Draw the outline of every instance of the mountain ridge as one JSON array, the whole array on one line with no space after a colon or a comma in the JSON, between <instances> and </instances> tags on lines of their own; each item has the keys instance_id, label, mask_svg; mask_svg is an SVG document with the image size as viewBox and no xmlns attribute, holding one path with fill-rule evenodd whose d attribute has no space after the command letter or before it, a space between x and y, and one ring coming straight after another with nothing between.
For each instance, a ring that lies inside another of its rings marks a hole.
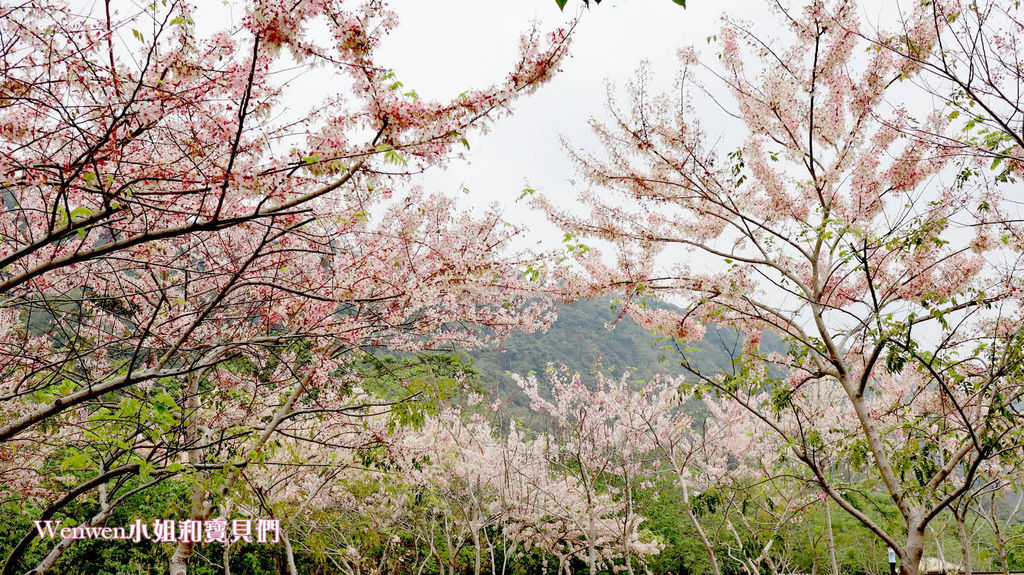
<instances>
[{"instance_id":1,"label":"mountain ridge","mask_svg":"<svg viewBox=\"0 0 1024 575\"><path fill-rule=\"evenodd\" d=\"M680 365L680 354L675 341L652 333L636 324L627 316L621 317L613 300L609 298L578 301L557 306L558 318L546 331L532 334L516 333L503 340L500 345L465 352L478 372L483 385L507 410L528 412L528 402L510 375L536 373L541 380L548 364L565 365L569 370L586 375L593 375L600 372L607 376L620 377L628 370L631 381L648 381L659 375L675 377L687 375L688 371ZM729 371L742 343L742 336L733 329L709 325L706 336L699 342L688 344L687 356L703 373L724 373ZM777 335L766 333L762 341L762 350L786 352L786 344ZM683 312L679 307L659 302L657 307Z\"/></svg>"}]
</instances>

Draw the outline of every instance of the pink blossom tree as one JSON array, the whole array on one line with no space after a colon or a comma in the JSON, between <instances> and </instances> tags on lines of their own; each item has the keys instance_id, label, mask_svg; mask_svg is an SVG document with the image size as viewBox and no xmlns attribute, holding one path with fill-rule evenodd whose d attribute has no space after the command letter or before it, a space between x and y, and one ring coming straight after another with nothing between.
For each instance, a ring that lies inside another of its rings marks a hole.
<instances>
[{"instance_id":1,"label":"pink blossom tree","mask_svg":"<svg viewBox=\"0 0 1024 575\"><path fill-rule=\"evenodd\" d=\"M631 389L627 374L615 382L598 374L591 390L578 374L560 372L551 367L549 373L552 400L545 398L534 375L514 378L530 400L532 409L550 418L556 430L552 439L555 445L548 458L563 478L559 493L572 493L585 506L575 518L585 538L586 559L590 573L595 574L601 563L609 563L617 556L623 559L625 572L634 573L633 557L643 560L644 555L659 552L658 542L645 542L640 538L639 527L644 517L636 510L635 495L657 470L659 462L654 453L656 445L644 416L651 414L650 398ZM674 392L671 384L658 389L655 393L664 404Z\"/></svg>"},{"instance_id":2,"label":"pink blossom tree","mask_svg":"<svg viewBox=\"0 0 1024 575\"><path fill-rule=\"evenodd\" d=\"M898 552L904 574L917 575L928 524L970 489L983 462L1017 455L1019 430L1011 416L1021 395L1021 277L1013 231L1005 219L986 216L1002 208L999 189L963 185L949 170L963 147L931 136L944 133L950 120L944 111L890 105L901 79L920 77L922 65L862 39L855 2L813 0L800 9L778 11L791 43L772 42L743 23L727 19L717 37L721 67L710 70L730 93L743 132L735 147L722 151L714 134L707 134L692 99L651 94L647 70L628 88L629 105L615 110L611 124L593 122L605 154L572 153L590 186L579 198L591 211L565 210L542 198L537 203L574 237L604 239L614 247L615 263L605 260L596 246L572 249L581 272L568 283L569 294L622 293L623 309L641 324L672 338L700 339L708 322L726 325L744 335L745 343L732 375L704 373L685 352L681 360L706 387L748 409L775 436L786 457L807 467L821 491ZM897 531L848 502L836 471L839 460L851 464L871 487L886 492L903 520ZM905 43L924 53L936 47L937 37L930 3L907 16ZM643 306L646 298L674 295L688 302L683 314ZM766 353L759 344L764 330L783 335L791 346L788 354ZM681 50L683 92L695 83L696 51ZM928 136L907 136L917 127Z\"/></svg>"},{"instance_id":3,"label":"pink blossom tree","mask_svg":"<svg viewBox=\"0 0 1024 575\"><path fill-rule=\"evenodd\" d=\"M1024 113L1024 80L1018 63L1024 51L1019 32L1024 24L1019 4L1004 0L987 0L976 2L950 1L931 3L924 16L907 20L915 27L929 26L935 42L923 47L914 42L915 31L905 26L865 36L877 46L920 68L922 77L933 81L923 84L928 91L946 103L948 118L962 130L960 134L931 134L938 137L952 138L972 160L963 164L964 177L982 176L991 171L987 185L1007 184L1020 177L1024 159L1024 136L1018 127ZM1020 219L1011 213L1000 213L994 209L987 217L993 221L1002 216L1009 220ZM1019 241L1019 230L1012 226L1015 243Z\"/></svg>"},{"instance_id":4,"label":"pink blossom tree","mask_svg":"<svg viewBox=\"0 0 1024 575\"><path fill-rule=\"evenodd\" d=\"M721 575L722 571L713 541L698 518L700 494L718 495L732 490L745 481L763 478L760 457L772 452L770 444L758 429L747 410L734 403L721 404L710 397L704 397L695 407L685 405L697 398L683 392L685 385L682 381L667 380L650 383L635 395L629 406L630 417L635 417L656 449L655 454L674 484L681 489L684 512L706 553L712 575ZM694 415L703 415L703 421L697 422Z\"/></svg>"},{"instance_id":5,"label":"pink blossom tree","mask_svg":"<svg viewBox=\"0 0 1024 575\"><path fill-rule=\"evenodd\" d=\"M544 433L528 437L513 424L508 430L497 430L479 414L467 415L458 409L448 409L426 420L421 428L404 430L400 449L404 451L404 481L420 490L431 513L420 527L441 572L454 573L459 568L458 557L464 548L471 552L473 573L483 573L483 555L489 554L491 573L505 573L515 559L530 551L558 558L558 573L568 572L571 559L583 556L590 541L603 560L611 561L623 554L614 518L620 508L607 493L586 495L575 476L552 464L552 451L558 440ZM592 535L587 530L588 512L594 512L604 520Z\"/></svg>"},{"instance_id":6,"label":"pink blossom tree","mask_svg":"<svg viewBox=\"0 0 1024 575\"><path fill-rule=\"evenodd\" d=\"M455 157L470 132L551 77L568 46L568 30L523 35L520 59L502 82L444 103L419 99L377 61L376 49L397 20L382 2L302 1L295 4L258 0L244 4L240 21L208 34L196 30L204 11L182 0L145 7L107 2L84 13L65 2L43 0L0 7L4 103L0 111L0 210L0 482L6 495L52 502L49 514L88 492L115 502L112 480L224 471L228 485L222 494L196 489L191 515L201 520L240 479L239 469L264 459L287 434L316 420L325 434L349 406L344 374L349 357L362 348L425 349L457 341L469 344L483 337L472 325L485 325L496 338L518 328L533 329L548 320L536 283L519 277L526 259L502 251L519 230L493 212L473 217L459 211L452 200L403 189L403 177ZM307 113L285 110L294 89L281 70L293 65L322 71L334 89ZM52 491L42 489L41 462L65 457L76 450L72 467L85 474ZM174 553L171 572L183 573L192 553L186 544ZM5 561L4 573L18 569L18 550Z\"/></svg>"}]
</instances>

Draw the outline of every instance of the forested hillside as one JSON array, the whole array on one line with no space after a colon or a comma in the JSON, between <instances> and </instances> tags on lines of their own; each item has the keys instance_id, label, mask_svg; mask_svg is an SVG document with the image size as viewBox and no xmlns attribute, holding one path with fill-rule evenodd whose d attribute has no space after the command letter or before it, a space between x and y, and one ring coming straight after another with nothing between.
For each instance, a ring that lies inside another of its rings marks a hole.
<instances>
[{"instance_id":1,"label":"forested hillside","mask_svg":"<svg viewBox=\"0 0 1024 575\"><path fill-rule=\"evenodd\" d=\"M679 364L683 354L704 373L729 373L742 343L742 337L733 330L709 326L704 340L690 344L658 337L638 326L627 316L621 317L613 300L607 298L580 301L558 307L558 318L544 333L514 333L498 346L469 352L473 365L480 373L480 381L503 406L509 415L526 415L528 403L509 374L527 375L531 372L543 375L549 364L557 368L564 364L570 371L586 374L600 372L617 378L627 371L632 382L648 381L660 374L668 376L686 376L688 371ZM761 346L764 351L785 351L785 343L775 334L765 334ZM663 307L678 309L668 304L658 304Z\"/></svg>"}]
</instances>

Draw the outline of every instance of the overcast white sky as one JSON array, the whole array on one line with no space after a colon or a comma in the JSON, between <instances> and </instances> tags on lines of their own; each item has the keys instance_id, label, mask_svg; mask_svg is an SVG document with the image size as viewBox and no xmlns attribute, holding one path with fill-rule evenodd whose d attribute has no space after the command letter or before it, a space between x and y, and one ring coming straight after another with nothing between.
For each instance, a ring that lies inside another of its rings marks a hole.
<instances>
[{"instance_id":1,"label":"overcast white sky","mask_svg":"<svg viewBox=\"0 0 1024 575\"><path fill-rule=\"evenodd\" d=\"M678 72L677 50L689 44L699 48L705 62L714 65L716 47L707 45L706 38L719 30L723 13L749 22L762 39L780 36L784 46L791 42L765 0L690 0L685 10L670 0L607 0L584 12L572 46L572 57L563 63L561 74L537 92L518 103L513 114L498 121L489 134L472 136L469 162L454 162L446 172L435 171L421 178L427 190L456 194L464 185L470 192L463 197L467 205L483 206L496 201L504 206L505 219L518 223L527 222L533 234L530 241L542 240L547 248L560 245L561 233L523 203L514 202L526 183L564 206L576 196L575 174L560 143L560 136L585 149L600 151L589 130L588 119L605 116L607 80L623 87L643 60L649 61L658 87L669 90ZM381 63L394 69L405 86L415 89L422 98L453 98L466 89L500 81L516 60L519 33L537 19L545 30L560 25L581 9L582 0L571 0L562 14L552 0L518 0L507 2L480 0L389 0L401 23L382 48ZM890 27L897 10L913 6L913 0L869 0L859 3L865 24ZM708 112L700 118L710 134L724 133L726 147L739 143L743 134L729 128L736 125L711 102L698 100L693 103ZM726 96L720 103L729 109L733 106ZM699 267L699 260L690 260L691 267Z\"/></svg>"},{"instance_id":2,"label":"overcast white sky","mask_svg":"<svg viewBox=\"0 0 1024 575\"><path fill-rule=\"evenodd\" d=\"M714 67L716 46L708 46L706 39L719 31L722 14L749 22L757 36L768 41L779 35L784 46L791 42L776 15L768 9L771 0L689 0L686 10L669 0L606 0L589 10L582 9L582 0L570 0L563 14L552 0L388 0L399 18L399 25L384 42L376 63L393 69L406 88L415 90L422 98L446 100L467 90L501 82L517 60L519 35L536 21L543 31L562 25L578 12L583 13L574 37L571 57L563 62L561 73L535 93L519 101L512 114L497 121L488 134L471 134L468 161L454 161L446 171L434 170L416 181L429 191L458 196L467 207L501 203L506 220L528 225L532 233L520 249L541 240L545 248L558 248L562 234L540 214L515 201L526 184L562 205L571 205L580 188L572 181L577 177L559 140L564 137L575 147L600 152L589 131L589 118L606 116L606 81L621 87L632 78L642 61L649 61L656 89L669 90L678 74L677 49L693 44L703 55L703 61ZM696 97L694 103L701 112L702 125L713 136L724 135L722 149L731 150L744 136L716 105L732 108L732 102L724 94L717 103ZM863 21L870 27L880 23L890 29L900 8L911 8L917 0L863 0L858 3ZM297 80L294 92L301 96L287 103L297 110L318 102L317 92L335 92L338 87L314 74ZM201 19L214 29L224 24L221 18ZM803 5L802 0L783 0L783 5ZM692 270L700 267L700 258L690 260ZM937 104L919 101L915 103L929 109ZM897 107L911 102L892 101ZM893 98L902 99L898 87Z\"/></svg>"},{"instance_id":3,"label":"overcast white sky","mask_svg":"<svg viewBox=\"0 0 1024 575\"><path fill-rule=\"evenodd\" d=\"M631 78L642 60L649 60L658 79L668 88L677 74L676 49L691 44L708 49L705 38L717 32L723 11L754 20L768 18L767 3L735 0L692 0L686 10L669 0L606 0L590 10L585 10L573 42L572 57L564 62L561 73L553 81L517 104L514 114L498 121L489 134L472 136L469 162L456 162L445 172L433 172L422 179L427 189L456 194L463 185L470 190L466 201L481 206L497 200L506 206L506 219L531 222L530 228L540 236L556 240L561 235L543 223L543 217L514 202L526 182L548 196L570 200L577 192L570 182L575 174L559 142L560 135L589 149L597 149L590 137L588 118L605 114L606 79L622 85ZM390 4L400 17L400 25L380 50L381 63L393 68L402 82L426 98L453 97L467 89L500 81L516 60L519 34L535 20L548 30L566 22L582 5L582 0L571 0L562 14L553 0L518 0L510 2L471 0L390 0Z\"/></svg>"}]
</instances>

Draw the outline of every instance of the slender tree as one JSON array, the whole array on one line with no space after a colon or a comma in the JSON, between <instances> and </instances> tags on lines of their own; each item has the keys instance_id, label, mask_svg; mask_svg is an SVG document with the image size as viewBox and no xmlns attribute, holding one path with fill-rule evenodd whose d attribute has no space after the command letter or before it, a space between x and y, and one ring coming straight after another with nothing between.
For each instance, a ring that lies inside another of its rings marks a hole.
<instances>
[{"instance_id":1,"label":"slender tree","mask_svg":"<svg viewBox=\"0 0 1024 575\"><path fill-rule=\"evenodd\" d=\"M572 153L590 186L580 195L590 212L561 210L544 198L537 201L572 237L604 239L615 247L615 263L604 259L595 245L572 244L579 271L567 284L571 294L618 291L625 311L643 325L673 338L700 339L706 323L726 324L744 335L745 342L732 374L703 373L684 348L680 359L703 385L751 411L785 445L784 456L807 467L821 491L898 552L903 573L917 575L929 523L973 486L979 466L989 460L1016 456L1020 443L1014 417L1022 389L1021 274L1012 232L1002 218L987 217L1000 203L1000 188L980 188L957 177L954 162L964 147L932 136L949 129L949 114L895 95L918 93L906 79L921 78L921 64L863 39L854 1L814 1L798 9L776 9L790 43L773 42L742 23L727 18L716 38L721 67L709 68L732 97L731 112L742 128L734 144L707 133L692 98L651 94L647 70L628 89L628 105L614 108L611 123L593 122L605 154ZM887 493L901 518L896 527L851 503L849 473L838 473L847 464L869 487ZM907 15L902 43L925 55L938 48L932 2ZM683 94L696 85L697 52L681 50ZM646 298L672 294L689 302L679 314L644 305ZM786 354L764 352L759 343L764 330L783 335L791 348ZM912 136L915 126L928 136Z\"/></svg>"}]
</instances>

